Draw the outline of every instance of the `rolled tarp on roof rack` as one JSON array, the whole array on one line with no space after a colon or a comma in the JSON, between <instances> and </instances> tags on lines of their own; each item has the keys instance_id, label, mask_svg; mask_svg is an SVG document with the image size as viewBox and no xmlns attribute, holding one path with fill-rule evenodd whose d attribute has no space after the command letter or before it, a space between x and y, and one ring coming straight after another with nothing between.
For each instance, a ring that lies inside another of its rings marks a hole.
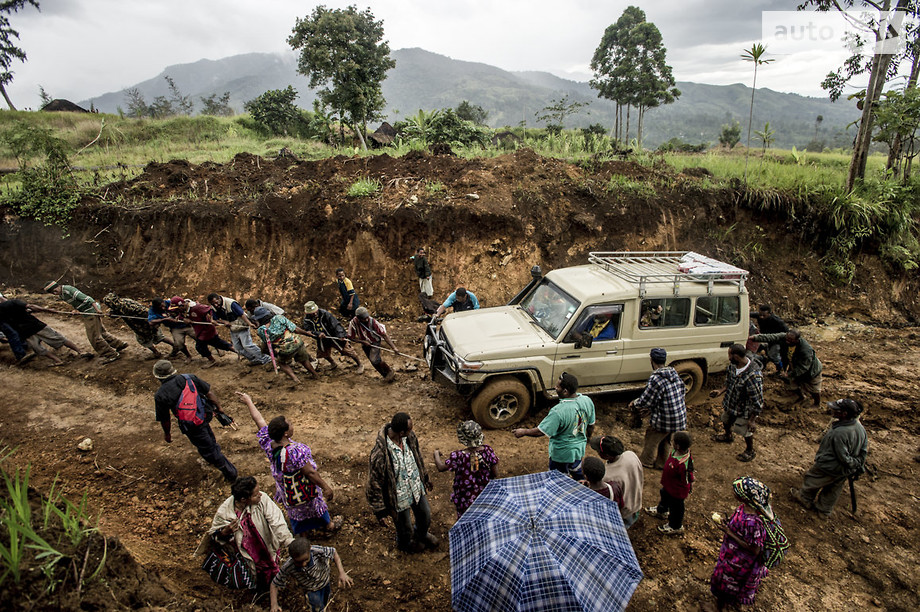
<instances>
[{"instance_id":1,"label":"rolled tarp on roof rack","mask_svg":"<svg viewBox=\"0 0 920 612\"><path fill-rule=\"evenodd\" d=\"M679 295L681 281L707 283L707 291L711 295L715 286L735 286L740 294L746 293L745 282L750 272L724 262L690 251L654 251L648 252L626 251L614 252L589 252L588 262L597 265L608 272L638 287L640 298L644 298L649 285L671 285L675 296Z\"/></svg>"}]
</instances>

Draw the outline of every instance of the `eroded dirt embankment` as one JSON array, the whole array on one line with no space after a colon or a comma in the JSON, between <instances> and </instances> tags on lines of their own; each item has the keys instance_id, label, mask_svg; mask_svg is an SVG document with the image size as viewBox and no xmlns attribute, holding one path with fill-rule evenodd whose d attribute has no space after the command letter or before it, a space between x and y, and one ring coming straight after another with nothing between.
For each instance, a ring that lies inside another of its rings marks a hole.
<instances>
[{"instance_id":1,"label":"eroded dirt embankment","mask_svg":"<svg viewBox=\"0 0 920 612\"><path fill-rule=\"evenodd\" d=\"M416 310L414 273L408 259L418 244L429 247L438 297L465 283L487 304L503 303L527 282L532 264L548 269L583 262L590 250L695 250L727 259L750 270L752 300L778 303L791 317L820 318L830 313L895 324L913 320L920 311L915 283L889 274L873 255L860 256L856 279L848 287L834 287L822 276L818 253L799 227L740 207L735 191L703 189L698 179L686 174L668 174L629 162L606 162L590 170L523 151L498 158L471 160L414 153L403 157L333 158L312 163L281 158L272 161L242 153L232 163L192 165L182 161L149 165L139 178L102 189L78 210L64 239L59 230L7 215L0 229L0 283L36 290L45 278L63 277L97 294L110 290L136 296L179 293L198 295L217 290L239 296L262 295L291 304L311 299L331 308L338 298L332 278L335 267L344 266L363 298L378 314L409 314ZM379 181L378 194L362 198L346 197L347 188L360 177ZM627 177L633 186L645 183L650 189L606 188L612 176Z\"/></svg>"}]
</instances>

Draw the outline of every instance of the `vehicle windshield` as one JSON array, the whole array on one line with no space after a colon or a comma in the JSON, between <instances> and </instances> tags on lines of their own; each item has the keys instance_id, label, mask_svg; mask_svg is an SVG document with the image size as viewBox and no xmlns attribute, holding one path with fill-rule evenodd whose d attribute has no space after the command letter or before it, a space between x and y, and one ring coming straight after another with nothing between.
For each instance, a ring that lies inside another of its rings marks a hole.
<instances>
[{"instance_id":1,"label":"vehicle windshield","mask_svg":"<svg viewBox=\"0 0 920 612\"><path fill-rule=\"evenodd\" d=\"M554 338L558 337L568 321L578 309L580 304L547 279L544 280L528 295L520 303L521 308L530 315L541 328Z\"/></svg>"}]
</instances>

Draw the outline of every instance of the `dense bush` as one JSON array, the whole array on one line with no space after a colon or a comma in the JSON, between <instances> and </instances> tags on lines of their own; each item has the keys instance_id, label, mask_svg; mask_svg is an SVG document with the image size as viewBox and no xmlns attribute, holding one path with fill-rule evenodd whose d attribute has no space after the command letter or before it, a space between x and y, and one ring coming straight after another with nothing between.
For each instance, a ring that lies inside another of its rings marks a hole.
<instances>
[{"instance_id":1,"label":"dense bush","mask_svg":"<svg viewBox=\"0 0 920 612\"><path fill-rule=\"evenodd\" d=\"M660 145L657 150L663 152L677 152L696 153L705 151L710 147L709 143L701 143L696 145L685 142L679 138L675 137Z\"/></svg>"}]
</instances>

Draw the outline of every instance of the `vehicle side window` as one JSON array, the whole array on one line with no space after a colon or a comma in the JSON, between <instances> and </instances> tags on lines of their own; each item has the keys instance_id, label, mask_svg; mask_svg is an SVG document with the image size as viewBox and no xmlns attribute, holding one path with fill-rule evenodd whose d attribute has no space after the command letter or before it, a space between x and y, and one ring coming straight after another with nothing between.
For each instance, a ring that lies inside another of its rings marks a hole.
<instances>
[{"instance_id":1,"label":"vehicle side window","mask_svg":"<svg viewBox=\"0 0 920 612\"><path fill-rule=\"evenodd\" d=\"M595 343L617 339L619 337L621 313L623 308L622 304L594 306L586 308L579 318L576 324L566 338L566 342L574 342L576 338L590 335Z\"/></svg>"},{"instance_id":2,"label":"vehicle side window","mask_svg":"<svg viewBox=\"0 0 920 612\"><path fill-rule=\"evenodd\" d=\"M740 298L737 296L728 296L716 297L701 297L697 298L696 308L694 318L694 322L696 326L717 325L732 325L737 324L740 320Z\"/></svg>"},{"instance_id":3,"label":"vehicle side window","mask_svg":"<svg viewBox=\"0 0 920 612\"><path fill-rule=\"evenodd\" d=\"M646 299L641 302L639 325L639 329L651 329L667 327L683 327L689 323L691 303L689 298L661 298L659 299Z\"/></svg>"}]
</instances>

